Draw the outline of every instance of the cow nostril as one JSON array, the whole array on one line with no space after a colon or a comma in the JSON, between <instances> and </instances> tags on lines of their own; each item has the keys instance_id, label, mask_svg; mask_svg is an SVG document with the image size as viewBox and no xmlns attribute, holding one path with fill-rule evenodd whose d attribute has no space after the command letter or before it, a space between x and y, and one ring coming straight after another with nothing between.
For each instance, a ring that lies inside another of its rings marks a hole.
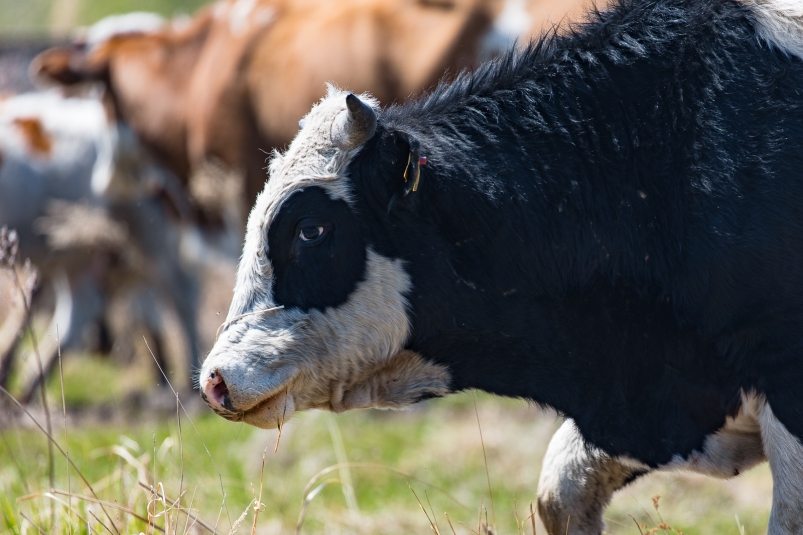
<instances>
[{"instance_id":1,"label":"cow nostril","mask_svg":"<svg viewBox=\"0 0 803 535\"><path fill-rule=\"evenodd\" d=\"M216 371L212 371L205 385L204 392L213 405L221 406L224 404L225 398L228 393L228 388L220 373Z\"/></svg>"},{"instance_id":2,"label":"cow nostril","mask_svg":"<svg viewBox=\"0 0 803 535\"><path fill-rule=\"evenodd\" d=\"M221 380L221 381L214 385L213 389L213 393L216 399L218 399L222 405L224 397L228 394L228 389L226 383Z\"/></svg>"}]
</instances>

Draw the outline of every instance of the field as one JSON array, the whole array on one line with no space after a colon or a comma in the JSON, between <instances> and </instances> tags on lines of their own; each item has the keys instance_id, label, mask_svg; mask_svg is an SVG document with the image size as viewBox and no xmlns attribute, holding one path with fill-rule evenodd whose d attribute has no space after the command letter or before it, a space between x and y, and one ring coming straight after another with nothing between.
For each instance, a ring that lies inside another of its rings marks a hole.
<instances>
[{"instance_id":1,"label":"field","mask_svg":"<svg viewBox=\"0 0 803 535\"><path fill-rule=\"evenodd\" d=\"M430 533L434 531L417 500L422 503L441 534L452 533L444 512L459 535L478 531L478 511L499 534L516 534L518 521L526 520L534 496L542 457L551 434L560 422L555 416L524 403L471 392L424 403L403 413L367 410L337 416L318 412L299 415L285 426L275 454L277 434L225 421L206 410L193 394L184 399L186 410L177 417L172 393L152 391L145 396L160 402L143 403L125 392L121 377L132 377L109 363L78 358L65 361L65 394L68 407L66 434L62 412L53 411L53 436L106 505L111 521L97 504L75 497L69 503L66 494L92 496L75 470L68 472L64 456L55 451L54 491L49 494L47 438L24 417L0 432L0 501L2 533L37 533L36 525L46 533L100 533L117 528L121 533L156 533L165 527L167 508L171 533L209 533L171 503L182 493L181 505L218 533L230 533L238 518L245 513L237 533L294 533L308 482L311 492L301 533L346 533L375 534ZM729 482L692 475L652 474L619 492L606 515L609 534L646 533L663 522L673 528L652 531L662 533L764 534L771 500L771 480L765 464ZM51 406L61 407L61 387L57 377L47 387ZM314 475L339 463L351 465L334 469L313 481ZM261 507L255 523L252 501L261 496ZM114 507L128 508L146 520L142 522ZM525 521L524 533L532 533L531 522ZM651 497L660 496L656 511Z\"/></svg>"},{"instance_id":2,"label":"field","mask_svg":"<svg viewBox=\"0 0 803 535\"><path fill-rule=\"evenodd\" d=\"M190 14L208 2L204 0L106 0L102 1L92 0L0 0L0 38L35 36L58 34L65 35L72 27L89 25L108 15L137 11L155 12L167 17L184 14Z\"/></svg>"}]
</instances>

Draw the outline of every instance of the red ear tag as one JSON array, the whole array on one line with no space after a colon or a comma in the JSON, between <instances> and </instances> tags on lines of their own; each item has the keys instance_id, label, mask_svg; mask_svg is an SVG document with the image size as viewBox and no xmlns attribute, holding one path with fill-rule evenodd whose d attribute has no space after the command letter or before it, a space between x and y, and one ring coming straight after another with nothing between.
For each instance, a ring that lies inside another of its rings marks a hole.
<instances>
[{"instance_id":1,"label":"red ear tag","mask_svg":"<svg viewBox=\"0 0 803 535\"><path fill-rule=\"evenodd\" d=\"M426 156L423 156L419 157L419 165L421 166L426 165L427 161L427 157Z\"/></svg>"}]
</instances>

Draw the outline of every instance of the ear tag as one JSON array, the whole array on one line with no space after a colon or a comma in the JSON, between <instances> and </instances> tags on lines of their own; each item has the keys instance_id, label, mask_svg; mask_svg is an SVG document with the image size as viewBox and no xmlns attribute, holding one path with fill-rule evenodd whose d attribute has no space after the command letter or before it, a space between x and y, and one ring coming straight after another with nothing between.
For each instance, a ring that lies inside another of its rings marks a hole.
<instances>
[{"instance_id":1,"label":"ear tag","mask_svg":"<svg viewBox=\"0 0 803 535\"><path fill-rule=\"evenodd\" d=\"M412 188L406 190L405 196L411 192L409 191L416 192L418 188L420 180L420 166L425 165L427 161L427 157L418 157L416 162L412 161L413 152L411 151L408 155L408 161L403 176L405 183L408 182L408 172L411 166L413 167L415 176L413 180Z\"/></svg>"}]
</instances>

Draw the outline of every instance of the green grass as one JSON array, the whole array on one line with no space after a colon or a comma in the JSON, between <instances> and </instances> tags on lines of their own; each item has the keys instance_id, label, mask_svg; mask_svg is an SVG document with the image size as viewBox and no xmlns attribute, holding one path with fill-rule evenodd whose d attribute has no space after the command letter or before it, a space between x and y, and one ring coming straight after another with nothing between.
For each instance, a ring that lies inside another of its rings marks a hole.
<instances>
[{"instance_id":1,"label":"green grass","mask_svg":"<svg viewBox=\"0 0 803 535\"><path fill-rule=\"evenodd\" d=\"M168 497L178 496L183 465L183 507L191 505L205 522L214 525L219 514L218 532L225 534L259 491L262 454L267 449L262 490L263 507L257 522L257 533L292 533L299 514L305 486L317 472L338 462L330 432L332 422L339 428L348 462L371 464L330 473L320 481L333 480L310 502L302 533L425 533L431 530L408 484L438 520L441 534L451 533L442 514L447 511L458 533L470 533L459 521L476 529L478 507L484 503L491 524L495 513L497 533L517 533L514 512L514 499L521 520L534 497L541 459L551 434L558 424L553 417L523 403L477 394L493 497L492 510L478 429L471 396L463 393L403 412L357 411L338 416L317 412L299 415L286 425L277 453L273 453L277 434L226 421L205 410L193 416L194 427L182 414L180 437L176 417L139 414L109 423L70 424L66 440L61 417L54 417L54 434L103 500L132 507L139 515L147 516L149 493L137 486L136 464L122 458L120 452L140 462L149 484L162 483ZM735 514L749 535L765 533L771 490L768 469L764 466L728 482L687 475L651 475L618 493L606 514L609 533L639 533L630 515L648 527L663 521L687 534L739 534ZM67 508L42 495L49 489L46 439L39 430L15 427L0 432L0 533L23 533L27 524L23 513L49 533L69 533ZM117 382L128 374L118 371L116 380L93 360L68 362L65 389L72 403L88 406L113 399L119 390L98 388L98 384ZM92 522L94 533L104 531L87 510L104 519L101 509L74 498L73 507ZM123 513L112 516L123 533L147 532L147 524L133 522ZM353 481L358 513L350 514L340 482L349 474ZM68 489L66 461L56 458L54 488ZM68 485L75 494L90 494L73 471ZM73 369L80 365L93 369L93 384ZM238 532L249 533L254 516L250 512ZM418 481L432 483L454 496L465 508L441 492ZM185 518L180 515L171 522L182 533ZM653 510L651 496L661 494L659 512ZM73 516L72 527L78 533L88 532ZM60 390L49 389L53 406L60 397ZM50 528L51 506L56 510L56 527Z\"/></svg>"},{"instance_id":2,"label":"green grass","mask_svg":"<svg viewBox=\"0 0 803 535\"><path fill-rule=\"evenodd\" d=\"M191 14L209 1L204 0L0 0L0 37L12 37L46 35L54 31L63 32L64 26L71 27L89 25L109 15L138 11L154 12L169 17L181 14ZM61 2L60 8L55 7Z\"/></svg>"}]
</instances>

